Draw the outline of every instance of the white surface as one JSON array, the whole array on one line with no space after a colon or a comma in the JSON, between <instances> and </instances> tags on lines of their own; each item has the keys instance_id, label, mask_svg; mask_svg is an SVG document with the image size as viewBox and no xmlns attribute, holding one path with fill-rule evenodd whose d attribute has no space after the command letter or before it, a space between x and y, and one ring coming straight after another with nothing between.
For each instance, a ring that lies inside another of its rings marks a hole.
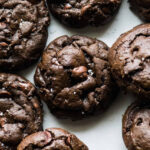
<instances>
[{"instance_id":1,"label":"white surface","mask_svg":"<svg viewBox=\"0 0 150 150\"><path fill-rule=\"evenodd\" d=\"M122 125L121 123L123 114L127 107L133 100L132 96L124 95L120 93L120 94L116 100L108 110L108 111L100 116L92 117L89 120L88 118L84 120L78 121L73 122L68 120L61 120L55 117L50 113L44 104L44 128L55 127L60 127L68 130L78 136L81 140L87 144L90 150L126 150L122 138L122 133L121 129ZM48 43L57 37L65 34L69 35L78 34L90 36L101 40L105 42L109 46L111 46L119 36L121 34L129 30L135 26L141 23L141 21L129 10L129 6L127 0L123 0L120 10L117 15L111 23L105 26L97 28L89 27L82 29L75 29L69 28L59 23L53 18L51 16L51 23L49 27L49 34ZM24 76L32 82L33 82L33 77L35 70L36 65L22 71L20 74Z\"/></svg>"}]
</instances>

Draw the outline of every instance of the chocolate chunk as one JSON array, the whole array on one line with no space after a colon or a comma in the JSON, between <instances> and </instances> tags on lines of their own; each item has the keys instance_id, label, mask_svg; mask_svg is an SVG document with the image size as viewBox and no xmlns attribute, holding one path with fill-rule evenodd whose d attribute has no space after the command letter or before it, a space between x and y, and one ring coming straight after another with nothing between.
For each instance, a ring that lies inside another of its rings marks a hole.
<instances>
[{"instance_id":1,"label":"chocolate chunk","mask_svg":"<svg viewBox=\"0 0 150 150\"><path fill-rule=\"evenodd\" d=\"M87 76L87 71L88 71L86 67L84 66L80 66L75 68L72 70L72 77L79 78L86 78Z\"/></svg>"}]
</instances>

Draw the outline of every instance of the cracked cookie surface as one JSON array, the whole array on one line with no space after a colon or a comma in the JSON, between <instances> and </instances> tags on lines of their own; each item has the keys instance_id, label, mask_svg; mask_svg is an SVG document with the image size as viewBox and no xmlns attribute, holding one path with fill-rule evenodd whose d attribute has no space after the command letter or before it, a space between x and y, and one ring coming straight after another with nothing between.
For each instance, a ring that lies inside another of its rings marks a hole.
<instances>
[{"instance_id":1,"label":"cracked cookie surface","mask_svg":"<svg viewBox=\"0 0 150 150\"><path fill-rule=\"evenodd\" d=\"M98 25L107 23L107 22L111 20L118 10L121 2L121 0L47 0L48 2L49 7L53 15L57 18L62 22L72 27L82 27L88 25L98 26Z\"/></svg>"},{"instance_id":2,"label":"cracked cookie surface","mask_svg":"<svg viewBox=\"0 0 150 150\"><path fill-rule=\"evenodd\" d=\"M24 137L28 135L38 131L42 129L42 113L41 104L38 99L35 88L30 82L23 78L19 76L11 74L0 73L0 149L3 150L16 150L16 147Z\"/></svg>"},{"instance_id":3,"label":"cracked cookie surface","mask_svg":"<svg viewBox=\"0 0 150 150\"><path fill-rule=\"evenodd\" d=\"M31 135L30 135L23 140L19 145L17 149L18 150L55 150L53 149L62 150L88 150L88 147L82 142L74 135L70 133L69 132L59 128L49 128L44 131L38 132Z\"/></svg>"},{"instance_id":4,"label":"cracked cookie surface","mask_svg":"<svg viewBox=\"0 0 150 150\"><path fill-rule=\"evenodd\" d=\"M142 19L147 22L150 22L150 1L148 0L129 0L130 6L131 6L131 10L133 10L133 12L134 12Z\"/></svg>"},{"instance_id":5,"label":"cracked cookie surface","mask_svg":"<svg viewBox=\"0 0 150 150\"><path fill-rule=\"evenodd\" d=\"M41 61L37 67L35 75L35 82L41 97L48 105L53 114L59 117L63 117L80 118L84 117L90 114L93 114L98 111L103 112L111 103L116 93L117 88L111 78L109 66L107 58L109 49L106 44L98 40L83 36L74 36L70 37L66 36L62 36L52 41L44 52Z\"/></svg>"},{"instance_id":6,"label":"cracked cookie surface","mask_svg":"<svg viewBox=\"0 0 150 150\"><path fill-rule=\"evenodd\" d=\"M150 148L150 134L149 130L150 124L150 104L149 102L143 103L138 101L136 102L135 102L129 107L124 115L123 120L123 135L124 141L128 149L129 150L149 150Z\"/></svg>"},{"instance_id":7,"label":"cracked cookie surface","mask_svg":"<svg viewBox=\"0 0 150 150\"><path fill-rule=\"evenodd\" d=\"M139 96L143 96L149 99L150 95L150 24L144 24L146 25L141 25L134 28L128 32L120 36L120 37L115 43L110 50L109 57L109 61L111 66L112 72L112 73L118 84L121 87L139 95Z\"/></svg>"},{"instance_id":8,"label":"cracked cookie surface","mask_svg":"<svg viewBox=\"0 0 150 150\"><path fill-rule=\"evenodd\" d=\"M25 67L30 65L39 58L40 55L45 46L47 38L47 28L49 24L49 17L47 8L44 0L0 0L0 70L10 71L23 69Z\"/></svg>"}]
</instances>

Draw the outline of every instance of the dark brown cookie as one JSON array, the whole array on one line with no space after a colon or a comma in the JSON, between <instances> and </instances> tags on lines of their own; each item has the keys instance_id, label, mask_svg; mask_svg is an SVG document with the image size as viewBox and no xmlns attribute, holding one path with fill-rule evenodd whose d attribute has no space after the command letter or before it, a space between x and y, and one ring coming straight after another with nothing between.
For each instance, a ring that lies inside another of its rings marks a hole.
<instances>
[{"instance_id":1,"label":"dark brown cookie","mask_svg":"<svg viewBox=\"0 0 150 150\"><path fill-rule=\"evenodd\" d=\"M69 132L59 128L49 128L51 129L47 129L44 131L38 132L31 135L25 138L19 145L17 149L18 150L88 150L88 147L82 142L74 135L70 133Z\"/></svg>"},{"instance_id":2,"label":"dark brown cookie","mask_svg":"<svg viewBox=\"0 0 150 150\"><path fill-rule=\"evenodd\" d=\"M123 135L124 141L128 149L129 150L149 150L150 148L150 134L149 130L150 126L150 104L149 102L143 103L138 101L134 103L127 109L127 110L123 118Z\"/></svg>"},{"instance_id":3,"label":"dark brown cookie","mask_svg":"<svg viewBox=\"0 0 150 150\"><path fill-rule=\"evenodd\" d=\"M83 27L87 25L91 25L96 26L107 23L107 22L111 20L118 10L121 3L121 0L47 0L49 5L49 7L53 15L57 18L63 23L68 25L72 27Z\"/></svg>"},{"instance_id":4,"label":"dark brown cookie","mask_svg":"<svg viewBox=\"0 0 150 150\"><path fill-rule=\"evenodd\" d=\"M120 37L114 44L110 50L109 57L109 61L111 66L112 72L112 73L118 84L121 87L139 95L148 98L150 98L150 52L150 24L144 24L146 25L141 25L134 28L128 32L120 36Z\"/></svg>"},{"instance_id":5,"label":"dark brown cookie","mask_svg":"<svg viewBox=\"0 0 150 150\"><path fill-rule=\"evenodd\" d=\"M97 111L103 111L113 100L113 98L116 94L116 87L113 82L111 78L107 57L109 48L102 42L98 40L87 37L81 36L74 36L70 37L66 36L63 36L58 38L51 42L45 51L44 51L42 59L37 68L35 75L35 82L38 88L41 98L47 103L53 114L57 116L62 117L69 116L73 118L84 117L89 114L92 114Z\"/></svg>"},{"instance_id":6,"label":"dark brown cookie","mask_svg":"<svg viewBox=\"0 0 150 150\"><path fill-rule=\"evenodd\" d=\"M22 139L23 138L28 135L38 131L42 129L42 114L41 105L36 94L36 92L35 88L30 82L23 78L16 75L1 73L0 74L0 150L16 150L16 145L19 144Z\"/></svg>"},{"instance_id":7,"label":"dark brown cookie","mask_svg":"<svg viewBox=\"0 0 150 150\"><path fill-rule=\"evenodd\" d=\"M134 12L142 19L147 22L150 22L150 1L148 0L129 0L130 6L131 6L131 10L133 10L133 12Z\"/></svg>"},{"instance_id":8,"label":"dark brown cookie","mask_svg":"<svg viewBox=\"0 0 150 150\"><path fill-rule=\"evenodd\" d=\"M0 70L6 70L4 71L22 69L25 67L30 65L39 58L40 55L45 46L47 39L47 28L49 24L49 18L48 11L45 5L45 1L43 0L0 0Z\"/></svg>"}]
</instances>

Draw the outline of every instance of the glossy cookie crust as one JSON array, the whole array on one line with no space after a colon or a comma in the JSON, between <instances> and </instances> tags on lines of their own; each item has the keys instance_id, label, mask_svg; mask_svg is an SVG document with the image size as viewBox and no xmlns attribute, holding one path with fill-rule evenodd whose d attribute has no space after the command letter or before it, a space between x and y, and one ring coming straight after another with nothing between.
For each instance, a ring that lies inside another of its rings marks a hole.
<instances>
[{"instance_id":1,"label":"glossy cookie crust","mask_svg":"<svg viewBox=\"0 0 150 150\"><path fill-rule=\"evenodd\" d=\"M129 150L149 150L150 148L150 134L149 130L150 126L150 103L148 102L143 103L140 101L139 103L138 101L134 103L129 107L128 108L123 118L123 135L124 141L128 149Z\"/></svg>"},{"instance_id":2,"label":"glossy cookie crust","mask_svg":"<svg viewBox=\"0 0 150 150\"><path fill-rule=\"evenodd\" d=\"M0 73L0 150L16 150L16 147L24 137L28 135L38 131L42 129L42 122L43 114L42 116L41 104L38 99L35 88L30 82L23 78L19 76L11 74Z\"/></svg>"},{"instance_id":3,"label":"glossy cookie crust","mask_svg":"<svg viewBox=\"0 0 150 150\"><path fill-rule=\"evenodd\" d=\"M111 20L118 10L121 3L121 0L47 0L49 7L53 15L57 18L62 22L72 27L83 27L87 25L91 25L96 26L104 24Z\"/></svg>"},{"instance_id":4,"label":"glossy cookie crust","mask_svg":"<svg viewBox=\"0 0 150 150\"><path fill-rule=\"evenodd\" d=\"M88 147L83 143L74 135L70 133L69 132L59 128L49 128L51 129L47 129L44 131L38 132L31 135L25 138L19 145L17 149L18 150L57 150L88 150Z\"/></svg>"},{"instance_id":5,"label":"glossy cookie crust","mask_svg":"<svg viewBox=\"0 0 150 150\"><path fill-rule=\"evenodd\" d=\"M0 0L0 70L11 71L16 70L20 70L27 66L29 66L38 59L45 46L47 39L47 28L49 24L49 17L47 8L44 0Z\"/></svg>"},{"instance_id":6,"label":"glossy cookie crust","mask_svg":"<svg viewBox=\"0 0 150 150\"><path fill-rule=\"evenodd\" d=\"M133 12L134 12L143 20L147 22L150 22L150 1L148 0L129 0L130 6L131 6L131 10L133 10Z\"/></svg>"},{"instance_id":7,"label":"glossy cookie crust","mask_svg":"<svg viewBox=\"0 0 150 150\"><path fill-rule=\"evenodd\" d=\"M106 44L98 40L83 36L74 36L70 37L66 36L63 36L58 38L51 42L43 54L42 59L38 66L36 70L35 77L35 82L38 89L41 97L47 104L52 112L54 114L59 117L63 117L80 118L86 117L87 115L91 115L97 112L103 112L111 103L116 93L117 88L112 80L109 66L107 58L109 49Z\"/></svg>"},{"instance_id":8,"label":"glossy cookie crust","mask_svg":"<svg viewBox=\"0 0 150 150\"><path fill-rule=\"evenodd\" d=\"M109 60L112 72L113 75L117 82L119 86L132 92L137 94L137 95L145 97L149 99L150 95L150 75L149 77L150 71L150 65L149 67L150 59L150 24L145 24L136 27L129 31L129 32L125 33L119 37L119 38L114 44L110 50L109 56Z\"/></svg>"}]
</instances>

